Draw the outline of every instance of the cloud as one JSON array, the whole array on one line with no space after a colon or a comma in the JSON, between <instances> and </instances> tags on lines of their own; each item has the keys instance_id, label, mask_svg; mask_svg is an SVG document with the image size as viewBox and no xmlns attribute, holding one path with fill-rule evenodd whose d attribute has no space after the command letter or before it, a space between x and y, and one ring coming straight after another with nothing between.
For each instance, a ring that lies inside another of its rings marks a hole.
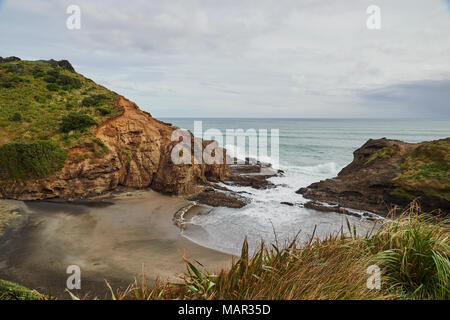
<instances>
[{"instance_id":1,"label":"cloud","mask_svg":"<svg viewBox=\"0 0 450 320\"><path fill-rule=\"evenodd\" d=\"M429 80L409 82L367 91L361 93L362 99L373 108L377 110L383 109L388 114L398 113L402 115L409 116L436 117L450 117L450 79L446 80Z\"/></svg>"},{"instance_id":2,"label":"cloud","mask_svg":"<svg viewBox=\"0 0 450 320\"><path fill-rule=\"evenodd\" d=\"M0 14L1 55L14 55L29 59L69 59L79 72L135 101L156 116L211 116L322 117L368 116L374 113L369 104L361 104L361 92L416 81L450 79L450 40L446 31L450 26L446 4L441 0L378 0L377 5L381 6L382 28L378 31L368 31L366 25L368 0L331 1L299 0L234 0L220 1L198 0L177 0L159 1L137 0L126 2L119 0L78 0L82 14L82 30L67 30L65 22L67 17L66 8L73 1L65 0L23 0L5 2ZM398 100L397 115L406 112Z\"/></svg>"}]
</instances>

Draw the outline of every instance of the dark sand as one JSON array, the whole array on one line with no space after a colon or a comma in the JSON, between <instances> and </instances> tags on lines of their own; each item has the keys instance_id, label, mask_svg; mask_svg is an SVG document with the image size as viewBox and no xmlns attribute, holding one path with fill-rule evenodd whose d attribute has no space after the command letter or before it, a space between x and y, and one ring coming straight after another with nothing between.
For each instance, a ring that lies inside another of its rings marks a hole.
<instances>
[{"instance_id":1,"label":"dark sand","mask_svg":"<svg viewBox=\"0 0 450 320\"><path fill-rule=\"evenodd\" d=\"M68 275L65 269L70 265L78 265L81 269L81 294L89 293L91 297L106 298L107 290L104 280L108 280L114 288L119 287L124 288L134 281L135 277L141 278L142 271L151 282L159 276L162 280L177 281L179 275L186 270L183 257L201 262L211 272L230 265L231 256L195 244L180 235L180 229L173 223L173 215L189 203L182 198L165 196L152 191L133 191L116 196L112 199L81 203L50 202L42 201L25 202L13 201L15 205L23 207L26 215L29 220L20 233L14 233L0 243L0 279L10 280L44 293L48 293L65 298L69 298L68 294L64 292Z\"/></svg>"}]
</instances>

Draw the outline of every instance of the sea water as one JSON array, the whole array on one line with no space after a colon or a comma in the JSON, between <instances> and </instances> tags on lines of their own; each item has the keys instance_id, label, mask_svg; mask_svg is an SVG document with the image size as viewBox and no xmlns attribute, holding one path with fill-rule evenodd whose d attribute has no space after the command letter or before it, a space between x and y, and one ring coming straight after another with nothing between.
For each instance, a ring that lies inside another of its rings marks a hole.
<instances>
[{"instance_id":1,"label":"sea water","mask_svg":"<svg viewBox=\"0 0 450 320\"><path fill-rule=\"evenodd\" d=\"M347 221L361 233L369 232L373 226L373 222L361 218L333 213L324 213L301 207L307 200L294 192L314 182L333 177L353 160L353 152L368 140L385 137L410 142L418 142L450 137L450 119L301 119L179 119L162 119L182 128L193 131L195 121L202 121L203 131L213 128L221 130L225 134L226 129L256 129L267 129L269 143L271 129L279 129L279 158L280 168L285 172L283 176L271 178L270 181L277 185L275 189L258 190L248 187L226 186L235 191L245 191L252 202L242 209L217 208L204 215L192 217L191 226L182 231L184 236L201 245L227 253L239 254L243 242L246 237L253 251L263 239L267 243L277 242L282 245L296 237L300 242L308 240L312 234L321 238L328 234L347 230ZM254 155L248 154L248 150L238 150L236 155L241 158ZM270 143L267 159L262 159L270 162ZM280 202L291 202L294 206L284 205Z\"/></svg>"}]
</instances>

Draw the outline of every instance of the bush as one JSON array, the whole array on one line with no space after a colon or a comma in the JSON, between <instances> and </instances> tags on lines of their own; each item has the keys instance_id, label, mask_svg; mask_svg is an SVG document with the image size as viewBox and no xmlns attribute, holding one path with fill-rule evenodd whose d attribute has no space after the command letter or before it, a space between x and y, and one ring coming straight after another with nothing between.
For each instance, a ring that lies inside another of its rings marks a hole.
<instances>
[{"instance_id":1,"label":"bush","mask_svg":"<svg viewBox=\"0 0 450 320\"><path fill-rule=\"evenodd\" d=\"M22 73L22 72L24 69L23 65L19 64L10 64L6 66L6 72L9 73Z\"/></svg>"},{"instance_id":2,"label":"bush","mask_svg":"<svg viewBox=\"0 0 450 320\"><path fill-rule=\"evenodd\" d=\"M57 91L61 88L56 84L54 83L49 83L49 85L48 83L46 87L47 89L47 90L56 92Z\"/></svg>"},{"instance_id":3,"label":"bush","mask_svg":"<svg viewBox=\"0 0 450 320\"><path fill-rule=\"evenodd\" d=\"M23 81L21 78L16 75L12 75L6 76L0 76L0 86L4 88L13 88Z\"/></svg>"},{"instance_id":4,"label":"bush","mask_svg":"<svg viewBox=\"0 0 450 320\"><path fill-rule=\"evenodd\" d=\"M69 61L65 60L60 60L59 62L58 60L58 65L62 68L71 72L75 72L75 70Z\"/></svg>"},{"instance_id":5,"label":"bush","mask_svg":"<svg viewBox=\"0 0 450 320\"><path fill-rule=\"evenodd\" d=\"M96 125L96 121L86 114L81 112L70 112L70 113L62 118L61 129L61 131L67 133L73 130L75 130L84 129L93 125Z\"/></svg>"},{"instance_id":6,"label":"bush","mask_svg":"<svg viewBox=\"0 0 450 320\"><path fill-rule=\"evenodd\" d=\"M109 108L103 107L97 107L97 111L98 111L100 115L105 116L111 114L111 110Z\"/></svg>"},{"instance_id":7,"label":"bush","mask_svg":"<svg viewBox=\"0 0 450 320\"><path fill-rule=\"evenodd\" d=\"M21 59L17 57L13 56L9 57L5 57L5 58L0 57L0 63L4 63L13 62L21 61Z\"/></svg>"},{"instance_id":8,"label":"bush","mask_svg":"<svg viewBox=\"0 0 450 320\"><path fill-rule=\"evenodd\" d=\"M48 75L44 77L44 81L48 83L56 83L57 80L56 77L49 75Z\"/></svg>"},{"instance_id":9,"label":"bush","mask_svg":"<svg viewBox=\"0 0 450 320\"><path fill-rule=\"evenodd\" d=\"M15 113L10 117L10 121L14 121L18 122L22 120L22 116L21 113L17 112Z\"/></svg>"},{"instance_id":10,"label":"bush","mask_svg":"<svg viewBox=\"0 0 450 320\"><path fill-rule=\"evenodd\" d=\"M82 106L88 107L91 106L98 106L108 98L103 94L96 94L98 95L94 95L84 98L82 101Z\"/></svg>"},{"instance_id":11,"label":"bush","mask_svg":"<svg viewBox=\"0 0 450 320\"><path fill-rule=\"evenodd\" d=\"M36 78L43 77L45 75L44 71L38 68L37 68L33 70L32 73L33 77Z\"/></svg>"},{"instance_id":12,"label":"bush","mask_svg":"<svg viewBox=\"0 0 450 320\"><path fill-rule=\"evenodd\" d=\"M10 179L19 180L29 178L41 178L60 170L63 168L67 153L49 141L36 141L31 143L17 142L8 143L0 146L0 177L3 179Z\"/></svg>"},{"instance_id":13,"label":"bush","mask_svg":"<svg viewBox=\"0 0 450 320\"><path fill-rule=\"evenodd\" d=\"M44 81L48 83L54 83L60 86L65 90L78 89L82 87L82 84L80 80L74 77L72 77L62 74L55 70L51 70L47 72L47 76L44 77Z\"/></svg>"}]
</instances>

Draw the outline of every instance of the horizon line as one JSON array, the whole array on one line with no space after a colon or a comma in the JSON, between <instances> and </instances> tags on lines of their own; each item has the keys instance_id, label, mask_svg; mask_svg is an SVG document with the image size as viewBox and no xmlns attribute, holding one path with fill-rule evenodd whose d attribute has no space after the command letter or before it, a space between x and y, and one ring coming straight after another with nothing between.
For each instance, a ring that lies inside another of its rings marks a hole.
<instances>
[{"instance_id":1,"label":"horizon line","mask_svg":"<svg viewBox=\"0 0 450 320\"><path fill-rule=\"evenodd\" d=\"M249 119L274 120L450 120L450 116L448 117L404 117L386 118L364 117L311 117L218 117L220 116L212 117L197 117L163 116L156 116L152 115L152 117L159 119L185 119L189 120L202 119Z\"/></svg>"}]
</instances>

